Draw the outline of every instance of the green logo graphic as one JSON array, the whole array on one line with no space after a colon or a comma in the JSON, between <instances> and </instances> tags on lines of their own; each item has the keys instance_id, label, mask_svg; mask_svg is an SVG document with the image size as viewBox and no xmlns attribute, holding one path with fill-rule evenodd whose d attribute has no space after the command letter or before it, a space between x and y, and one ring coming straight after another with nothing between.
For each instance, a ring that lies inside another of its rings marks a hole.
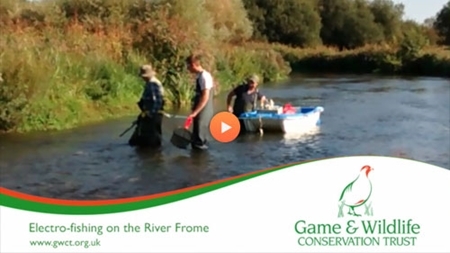
<instances>
[{"instance_id":1,"label":"green logo graphic","mask_svg":"<svg viewBox=\"0 0 450 253\"><path fill-rule=\"evenodd\" d=\"M298 235L297 240L297 244L301 247L341 247L357 246L360 247L377 247L381 246L398 247L412 247L417 245L418 235L420 234L421 226L411 218L384 218L382 209L377 218L373 218L372 200L372 186L370 174L374 169L370 165L365 165L360 169L359 174L356 178L350 178L343 190L338 201L339 213L337 219L326 219L329 221L310 221L303 218L297 219L294 226L295 233ZM394 213L400 212L400 210L391 207L390 210ZM392 189L386 189L389 193ZM372 253L375 248L371 248ZM399 215L404 216L403 212ZM362 211L365 206L365 212ZM380 194L384 193L380 190ZM389 206L385 206L386 210ZM346 218L342 218L345 214Z\"/></svg>"},{"instance_id":2,"label":"green logo graphic","mask_svg":"<svg viewBox=\"0 0 450 253\"><path fill-rule=\"evenodd\" d=\"M348 207L348 215L358 217L362 215L355 212L355 208L362 206L366 207L365 208L364 216L373 216L373 209L371 205L368 201L370 199L372 192L372 184L369 178L369 173L374 170L371 166L366 165L361 168L358 176L344 188L339 199L339 209L338 218L344 217L344 207Z\"/></svg>"}]
</instances>

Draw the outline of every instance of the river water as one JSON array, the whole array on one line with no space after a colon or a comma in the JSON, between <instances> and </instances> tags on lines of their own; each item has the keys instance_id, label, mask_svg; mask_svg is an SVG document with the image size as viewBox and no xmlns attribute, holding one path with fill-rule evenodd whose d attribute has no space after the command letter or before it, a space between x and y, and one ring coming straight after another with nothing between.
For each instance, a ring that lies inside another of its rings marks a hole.
<instances>
[{"instance_id":1,"label":"river water","mask_svg":"<svg viewBox=\"0 0 450 253\"><path fill-rule=\"evenodd\" d=\"M261 87L261 91L278 103L290 102L295 105L306 106L323 106L322 125L316 131L299 136L286 136L282 134L246 135L229 144L223 144L212 141L208 152L196 152L178 149L172 146L169 141L173 129L183 123L183 119L166 119L164 123L164 147L160 152L140 153L125 144L131 132L122 138L117 137L135 119L129 117L78 128L73 130L50 133L0 136L0 186L35 195L68 199L102 199L127 197L150 194L182 188L261 169L293 162L319 158L352 155L384 155L410 158L450 169L450 81L446 79L422 78L407 79L364 76L328 76L324 77L297 77L283 83L268 84ZM222 95L216 102L216 110L225 109L224 99Z\"/></svg>"}]
</instances>

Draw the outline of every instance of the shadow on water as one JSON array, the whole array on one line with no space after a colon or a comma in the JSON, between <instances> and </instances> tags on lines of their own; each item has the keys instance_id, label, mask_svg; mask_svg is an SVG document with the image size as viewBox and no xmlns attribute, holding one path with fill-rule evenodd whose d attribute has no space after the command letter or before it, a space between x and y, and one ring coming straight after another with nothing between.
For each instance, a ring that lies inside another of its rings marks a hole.
<instances>
[{"instance_id":1,"label":"shadow on water","mask_svg":"<svg viewBox=\"0 0 450 253\"><path fill-rule=\"evenodd\" d=\"M119 134L129 127L134 117L118 119L60 132L19 135L5 135L0 137L0 186L36 195L68 199L100 199L128 197L162 192L200 184L253 171L289 163L327 157L370 154L407 157L437 165L446 168L450 168L450 80L422 78L417 79L377 78L367 76L300 77L283 83L263 85L260 90L278 103L290 103L301 106L323 106L322 125L312 132L294 135L272 134L266 133L262 136L255 134L241 136L232 143L224 144L211 141L209 150L205 152L178 149L169 144L172 130L183 124L183 119L165 119L163 130L163 148L159 150L136 150L126 145L131 132L119 139ZM221 112L224 108L224 95L216 99L216 109ZM186 112L173 112L177 114L186 114Z\"/></svg>"}]
</instances>

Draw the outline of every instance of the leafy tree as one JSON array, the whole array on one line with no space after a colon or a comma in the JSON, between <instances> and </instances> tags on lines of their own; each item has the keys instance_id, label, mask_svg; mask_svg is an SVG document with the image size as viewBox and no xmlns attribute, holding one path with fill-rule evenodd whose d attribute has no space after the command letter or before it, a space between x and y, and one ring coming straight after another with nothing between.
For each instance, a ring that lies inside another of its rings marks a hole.
<instances>
[{"instance_id":1,"label":"leafy tree","mask_svg":"<svg viewBox=\"0 0 450 253\"><path fill-rule=\"evenodd\" d=\"M403 36L402 43L401 41L399 52L401 58L410 59L417 57L419 53L425 46L429 44L429 40L426 35L423 27L416 22L411 20L406 20L402 26Z\"/></svg>"},{"instance_id":2,"label":"leafy tree","mask_svg":"<svg viewBox=\"0 0 450 253\"><path fill-rule=\"evenodd\" d=\"M319 2L320 14L322 22L322 28L320 33L323 43L327 45L336 45L342 48L346 44L343 36L343 32L345 29L347 18L349 14L349 10L353 7L351 1L347 0L335 0L331 1L327 0L320 0Z\"/></svg>"},{"instance_id":3,"label":"leafy tree","mask_svg":"<svg viewBox=\"0 0 450 253\"><path fill-rule=\"evenodd\" d=\"M353 48L362 46L366 44L370 44L382 42L384 38L382 29L375 23L375 18L369 8L367 4L364 0L356 0L354 4L353 14L348 17L347 23L349 26L349 33L347 47Z\"/></svg>"},{"instance_id":4,"label":"leafy tree","mask_svg":"<svg viewBox=\"0 0 450 253\"><path fill-rule=\"evenodd\" d=\"M423 26L424 31L426 36L429 40L430 44L435 45L439 42L439 36L435 28L434 27L435 21L436 23L436 18L434 17L429 18L425 19Z\"/></svg>"},{"instance_id":5,"label":"leafy tree","mask_svg":"<svg viewBox=\"0 0 450 253\"><path fill-rule=\"evenodd\" d=\"M366 44L382 42L383 38L382 28L376 24L374 16L370 10L366 1L362 0L335 0L331 1L325 0L321 0L320 4L322 23L321 37L325 44L337 46L341 49L346 48L354 48L362 46Z\"/></svg>"},{"instance_id":6,"label":"leafy tree","mask_svg":"<svg viewBox=\"0 0 450 253\"><path fill-rule=\"evenodd\" d=\"M404 13L404 6L400 4L395 4L393 0L270 0L242 0L253 27L253 39L272 42L276 42L293 46L311 46L322 44L339 47L341 50L345 48L350 49L359 47L368 44L375 44L383 42L399 45L405 36L404 28L412 25L402 20ZM429 43L434 44L437 40L437 33L449 42L450 11L448 3L436 20L430 19L423 25L413 24L418 30L414 32L428 39Z\"/></svg>"},{"instance_id":7,"label":"leafy tree","mask_svg":"<svg viewBox=\"0 0 450 253\"><path fill-rule=\"evenodd\" d=\"M434 26L437 32L442 38L442 42L447 45L450 45L450 0L438 13L436 19L436 23L435 21Z\"/></svg>"},{"instance_id":8,"label":"leafy tree","mask_svg":"<svg viewBox=\"0 0 450 253\"><path fill-rule=\"evenodd\" d=\"M206 0L205 3L205 7L212 16L212 20L215 31L215 37L220 41L227 42L239 42L248 39L252 36L253 30L252 24L248 17L246 10L242 1L240 0L223 0L219 1L215 0Z\"/></svg>"},{"instance_id":9,"label":"leafy tree","mask_svg":"<svg viewBox=\"0 0 450 253\"><path fill-rule=\"evenodd\" d=\"M267 38L265 34L264 33L266 30L265 22L266 10L260 7L258 3L262 1L256 0L243 0L243 3L245 8L247 12L248 17L252 23L253 29L253 38L259 40L266 40Z\"/></svg>"},{"instance_id":10,"label":"leafy tree","mask_svg":"<svg viewBox=\"0 0 450 253\"><path fill-rule=\"evenodd\" d=\"M371 11L374 16L374 22L382 27L384 37L387 42L397 42L401 34L401 30L402 18L404 10L404 6L401 4L396 4L391 0L375 0L370 3L369 7Z\"/></svg>"},{"instance_id":11,"label":"leafy tree","mask_svg":"<svg viewBox=\"0 0 450 253\"><path fill-rule=\"evenodd\" d=\"M319 14L313 1L309 0L273 0L269 1L261 0L245 0L245 4L250 18L256 26L258 31L257 36L264 37L270 42L276 42L294 46L313 46L321 43L320 34L321 24Z\"/></svg>"}]
</instances>

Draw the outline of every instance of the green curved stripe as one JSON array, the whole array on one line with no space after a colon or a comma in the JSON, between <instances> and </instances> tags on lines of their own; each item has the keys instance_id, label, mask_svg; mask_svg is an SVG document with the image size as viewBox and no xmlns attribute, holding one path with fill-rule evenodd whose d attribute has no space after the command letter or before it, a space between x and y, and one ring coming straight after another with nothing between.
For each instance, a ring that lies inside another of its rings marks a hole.
<instances>
[{"instance_id":1,"label":"green curved stripe","mask_svg":"<svg viewBox=\"0 0 450 253\"><path fill-rule=\"evenodd\" d=\"M267 170L237 178L195 189L177 194L162 197L154 199L122 204L116 204L97 206L71 206L47 204L25 200L1 194L0 195L0 206L4 206L16 209L44 213L55 214L78 215L84 215L107 214L132 211L154 207L176 202L182 200L210 192L263 175L272 172L297 165L298 164L291 165L293 164Z\"/></svg>"}]
</instances>

